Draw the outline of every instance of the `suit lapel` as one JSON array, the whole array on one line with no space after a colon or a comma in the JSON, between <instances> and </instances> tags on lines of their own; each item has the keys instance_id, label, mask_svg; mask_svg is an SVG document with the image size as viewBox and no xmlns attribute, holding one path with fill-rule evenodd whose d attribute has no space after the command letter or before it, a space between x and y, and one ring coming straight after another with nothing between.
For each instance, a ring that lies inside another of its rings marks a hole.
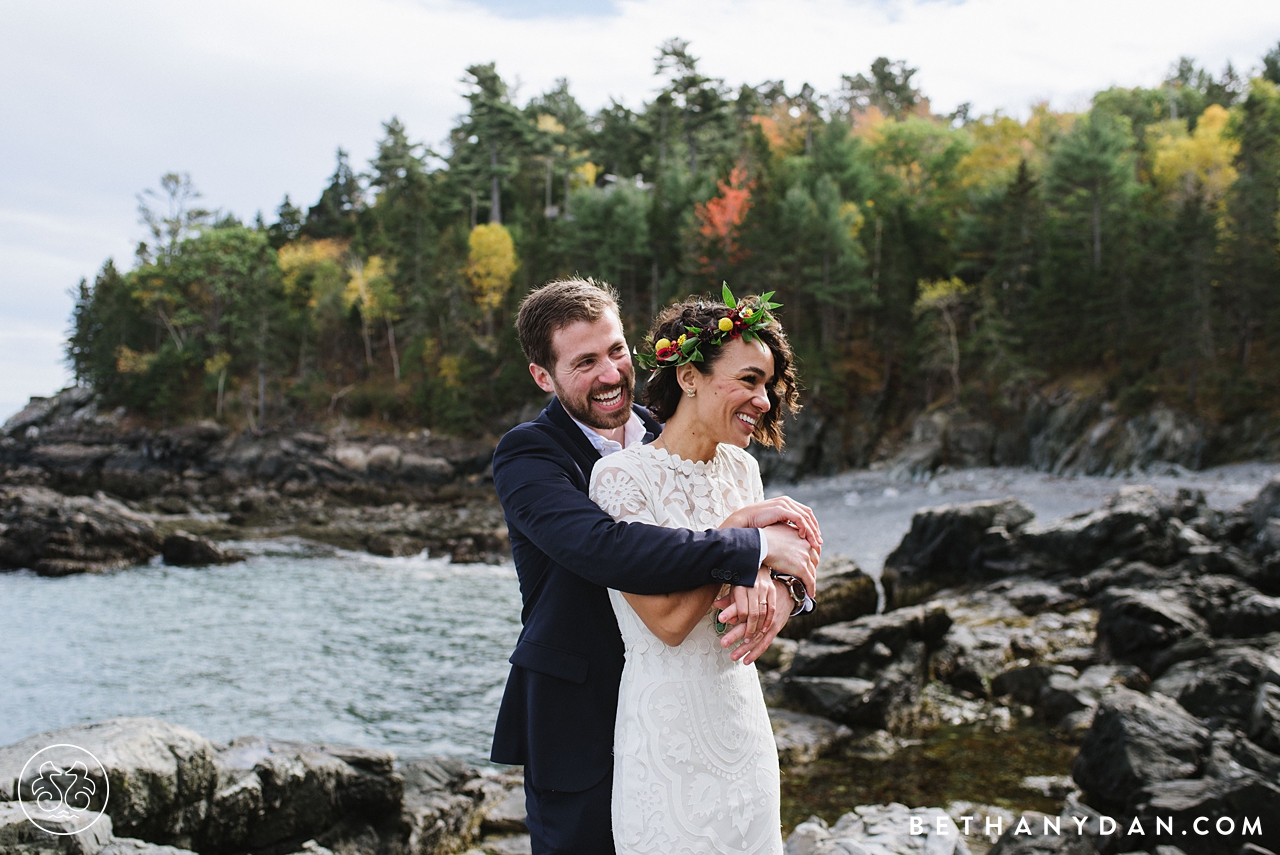
<instances>
[{"instance_id":1,"label":"suit lapel","mask_svg":"<svg viewBox=\"0 0 1280 855\"><path fill-rule=\"evenodd\" d=\"M562 431L569 441L570 451L581 469L585 477L589 478L592 468L601 457L577 424L567 412L557 398L553 398L544 412L550 422Z\"/></svg>"}]
</instances>

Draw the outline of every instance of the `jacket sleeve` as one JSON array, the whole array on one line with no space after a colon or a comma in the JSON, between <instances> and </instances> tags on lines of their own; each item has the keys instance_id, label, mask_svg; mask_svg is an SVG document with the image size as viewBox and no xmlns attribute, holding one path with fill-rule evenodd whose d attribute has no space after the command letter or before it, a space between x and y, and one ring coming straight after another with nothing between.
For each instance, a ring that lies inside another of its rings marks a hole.
<instances>
[{"instance_id":1,"label":"jacket sleeve","mask_svg":"<svg viewBox=\"0 0 1280 855\"><path fill-rule=\"evenodd\" d=\"M590 582L634 594L661 594L724 582L752 587L759 565L759 535L752 529L734 529L699 531L615 521L580 489L565 467L566 455L538 430L515 428L502 439L494 455L494 482L509 524L557 563Z\"/></svg>"}]
</instances>

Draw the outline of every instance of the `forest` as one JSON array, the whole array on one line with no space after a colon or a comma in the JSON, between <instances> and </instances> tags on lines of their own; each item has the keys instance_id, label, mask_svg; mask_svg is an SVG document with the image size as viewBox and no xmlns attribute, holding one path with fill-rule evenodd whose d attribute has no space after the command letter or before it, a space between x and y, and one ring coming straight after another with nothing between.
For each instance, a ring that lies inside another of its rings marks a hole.
<instances>
[{"instance_id":1,"label":"forest","mask_svg":"<svg viewBox=\"0 0 1280 855\"><path fill-rule=\"evenodd\" d=\"M374 158L363 168L339 148L332 177L311 206L285 198L273 217L248 222L206 207L190 176L171 172L138 200L149 235L126 270L111 261L77 288L65 353L78 381L145 418L167 423L209 417L249 430L342 418L473 435L497 435L542 397L530 379L511 324L522 295L551 279L580 273L610 282L620 290L628 336L639 341L656 309L689 293L772 292L799 358L806 406L831 417L893 424L931 407L957 408L999 422L1057 383L1089 388L1133 413L1160 402L1216 424L1280 410L1280 44L1246 75L1229 66L1217 76L1183 57L1157 88L1111 88L1095 94L1086 113L1035 105L1024 120L1006 115L934 114L908 63L881 58L826 93L780 81L735 85L709 75L687 42L673 38L656 51L653 98L636 110L615 102L593 114L579 106L566 79L521 103L493 63L466 68L467 105L441 151L417 141L397 118L387 120Z\"/></svg>"}]
</instances>

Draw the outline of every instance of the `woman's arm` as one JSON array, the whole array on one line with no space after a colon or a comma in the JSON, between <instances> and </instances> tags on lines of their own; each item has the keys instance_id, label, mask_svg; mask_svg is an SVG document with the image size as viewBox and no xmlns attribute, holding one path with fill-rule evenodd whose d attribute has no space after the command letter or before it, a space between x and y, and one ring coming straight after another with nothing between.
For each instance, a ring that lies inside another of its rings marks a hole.
<instances>
[{"instance_id":1,"label":"woman's arm","mask_svg":"<svg viewBox=\"0 0 1280 855\"><path fill-rule=\"evenodd\" d=\"M679 646L696 625L705 617L720 593L723 586L712 584L697 589L666 594L646 595L623 593L623 595L650 631L665 644L672 647Z\"/></svg>"}]
</instances>

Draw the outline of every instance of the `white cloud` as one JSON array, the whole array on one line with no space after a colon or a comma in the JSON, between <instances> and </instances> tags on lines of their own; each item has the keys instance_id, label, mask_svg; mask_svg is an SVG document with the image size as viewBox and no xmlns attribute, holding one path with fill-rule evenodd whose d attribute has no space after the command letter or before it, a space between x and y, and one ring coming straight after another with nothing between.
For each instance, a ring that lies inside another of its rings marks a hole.
<instances>
[{"instance_id":1,"label":"white cloud","mask_svg":"<svg viewBox=\"0 0 1280 855\"><path fill-rule=\"evenodd\" d=\"M1083 106L1095 90L1110 85L1154 85L1180 55L1189 55L1216 72L1229 60L1246 70L1280 37L1280 4L1221 0L1206 14L1202 3L1098 0L1048 4L1013 0L787 0L618 0L615 14L511 18L456 0L224 0L218 3L174 3L161 0L11 0L0 7L6 50L0 57L0 107L6 116L0 156L7 168L0 199L0 334L9 339L17 322L38 323L48 334L61 334L69 307L64 292L111 255L126 265L139 238L133 195L167 171L188 171L211 203L250 218L258 209L270 214L287 191L300 206L313 203L333 165L334 148L346 146L358 168L372 155L382 121L398 114L414 138L438 145L463 107L461 76L466 65L493 61L526 99L566 76L583 105L595 109L614 96L637 108L654 91L653 60L657 44L674 35L691 40L705 72L735 84L781 78L794 88L807 81L821 91L836 88L841 74L862 71L879 55L908 60L937 111L971 100L976 110L1024 114L1037 99L1065 108ZM51 392L47 354L35 351L6 366L30 377L21 395Z\"/></svg>"}]
</instances>

